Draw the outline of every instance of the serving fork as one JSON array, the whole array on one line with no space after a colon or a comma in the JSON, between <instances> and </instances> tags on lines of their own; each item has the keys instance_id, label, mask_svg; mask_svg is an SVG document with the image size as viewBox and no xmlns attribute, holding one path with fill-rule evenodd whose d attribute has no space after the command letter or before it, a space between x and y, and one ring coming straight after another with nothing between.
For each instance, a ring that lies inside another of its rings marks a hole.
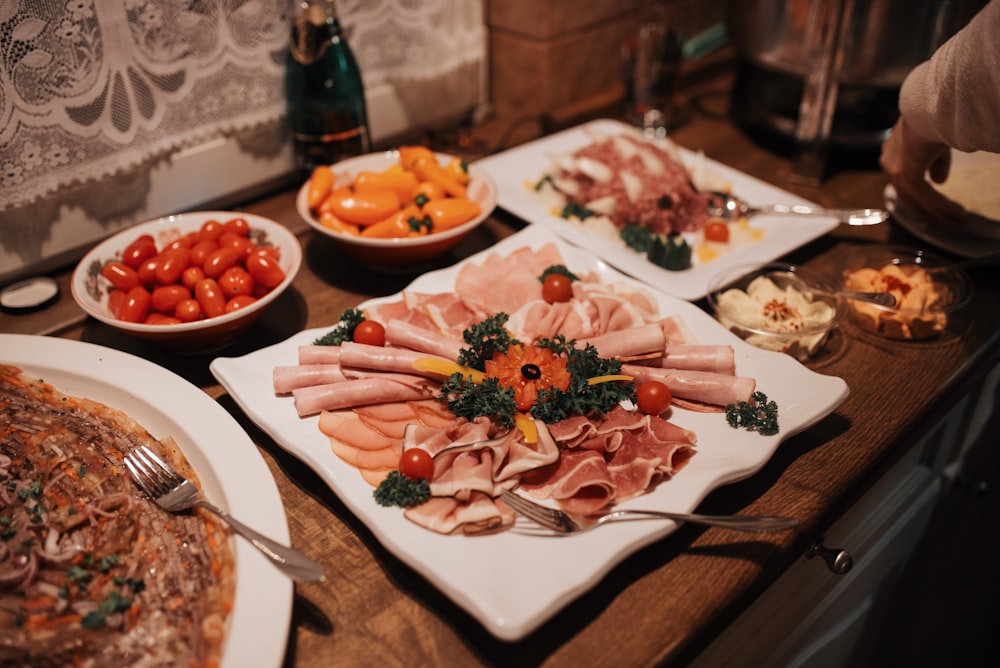
<instances>
[{"instance_id":1,"label":"serving fork","mask_svg":"<svg viewBox=\"0 0 1000 668\"><path fill-rule=\"evenodd\" d=\"M589 530L603 524L619 521L631 521L643 519L665 519L753 532L773 532L791 529L798 525L798 519L782 516L726 516L633 509L616 509L596 515L572 515L563 511L539 504L509 490L503 490L501 497L515 512L549 529L564 534L577 533Z\"/></svg>"},{"instance_id":2,"label":"serving fork","mask_svg":"<svg viewBox=\"0 0 1000 668\"><path fill-rule=\"evenodd\" d=\"M201 507L217 515L265 555L283 572L297 581L322 581L325 577L321 566L300 552L275 541L240 522L205 499L198 487L178 473L146 446L139 446L125 454L124 461L138 487L158 505L168 512L175 512L196 506Z\"/></svg>"}]
</instances>

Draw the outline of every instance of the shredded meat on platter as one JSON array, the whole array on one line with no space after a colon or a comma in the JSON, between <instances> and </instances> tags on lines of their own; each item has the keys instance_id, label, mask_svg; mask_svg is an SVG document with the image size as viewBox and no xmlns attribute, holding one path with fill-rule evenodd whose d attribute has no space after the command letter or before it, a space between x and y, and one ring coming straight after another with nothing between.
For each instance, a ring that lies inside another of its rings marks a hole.
<instances>
[{"instance_id":1,"label":"shredded meat on platter","mask_svg":"<svg viewBox=\"0 0 1000 668\"><path fill-rule=\"evenodd\" d=\"M8 365L0 365L0 666L175 666L216 665L221 657L227 617L234 591L233 562L224 528L213 518L198 512L168 514L138 492L123 465L123 453L141 444L152 448L190 477L193 473L170 438L158 443L140 425L118 410L87 399L70 397Z\"/></svg>"}]
</instances>

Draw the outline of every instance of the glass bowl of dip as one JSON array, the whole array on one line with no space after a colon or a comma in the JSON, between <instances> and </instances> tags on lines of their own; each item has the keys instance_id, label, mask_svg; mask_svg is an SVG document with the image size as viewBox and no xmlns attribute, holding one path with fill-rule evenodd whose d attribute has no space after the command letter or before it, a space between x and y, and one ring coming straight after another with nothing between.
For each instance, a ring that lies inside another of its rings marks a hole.
<instances>
[{"instance_id":1,"label":"glass bowl of dip","mask_svg":"<svg viewBox=\"0 0 1000 668\"><path fill-rule=\"evenodd\" d=\"M732 267L715 276L709 283L707 300L717 320L728 329L755 347L787 353L800 361L809 360L822 349L835 327L843 320L846 310L845 302L836 293L840 287L833 278L807 268L787 263L773 262L746 264Z\"/></svg>"},{"instance_id":2,"label":"glass bowl of dip","mask_svg":"<svg viewBox=\"0 0 1000 668\"><path fill-rule=\"evenodd\" d=\"M850 319L861 328L894 340L924 340L938 336L954 323L959 311L972 299L971 281L963 271L948 267L948 262L942 257L930 252L903 246L883 245L858 246L845 255L841 270L842 289L892 293L898 301L893 308L853 301L849 308Z\"/></svg>"}]
</instances>

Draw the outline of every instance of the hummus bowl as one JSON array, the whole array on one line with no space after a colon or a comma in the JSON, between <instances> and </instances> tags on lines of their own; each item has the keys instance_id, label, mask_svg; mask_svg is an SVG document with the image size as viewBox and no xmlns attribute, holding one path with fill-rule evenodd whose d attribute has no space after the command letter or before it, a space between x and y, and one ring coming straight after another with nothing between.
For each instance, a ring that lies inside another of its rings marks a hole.
<instances>
[{"instance_id":1,"label":"hummus bowl","mask_svg":"<svg viewBox=\"0 0 1000 668\"><path fill-rule=\"evenodd\" d=\"M821 273L792 264L774 262L737 265L717 274L710 283L707 300L717 320L729 330L756 347L786 353L800 361L810 359L822 350L832 332L843 319L846 311L845 301L835 294L839 287L833 279Z\"/></svg>"},{"instance_id":2,"label":"hummus bowl","mask_svg":"<svg viewBox=\"0 0 1000 668\"><path fill-rule=\"evenodd\" d=\"M846 255L841 270L842 289L893 293L898 301L895 307L886 307L868 303L852 302L849 308L850 319L861 328L894 340L923 340L935 337L954 325L960 311L970 301L972 294L971 282L963 271L946 267L947 261L942 257L930 252L901 246L883 245L858 246Z\"/></svg>"}]
</instances>

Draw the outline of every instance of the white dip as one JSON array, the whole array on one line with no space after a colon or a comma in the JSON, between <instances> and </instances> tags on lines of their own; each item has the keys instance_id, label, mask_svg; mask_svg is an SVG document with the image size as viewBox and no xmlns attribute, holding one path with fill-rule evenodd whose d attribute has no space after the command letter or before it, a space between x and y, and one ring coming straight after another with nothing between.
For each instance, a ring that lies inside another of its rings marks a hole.
<instances>
[{"instance_id":1,"label":"white dip","mask_svg":"<svg viewBox=\"0 0 1000 668\"><path fill-rule=\"evenodd\" d=\"M755 346L787 353L801 360L811 357L821 348L829 332L828 326L835 316L835 309L828 303L790 285L783 289L779 287L769 278L762 276L756 278L747 286L747 290L731 289L720 294L717 301L718 317L721 323Z\"/></svg>"}]
</instances>

